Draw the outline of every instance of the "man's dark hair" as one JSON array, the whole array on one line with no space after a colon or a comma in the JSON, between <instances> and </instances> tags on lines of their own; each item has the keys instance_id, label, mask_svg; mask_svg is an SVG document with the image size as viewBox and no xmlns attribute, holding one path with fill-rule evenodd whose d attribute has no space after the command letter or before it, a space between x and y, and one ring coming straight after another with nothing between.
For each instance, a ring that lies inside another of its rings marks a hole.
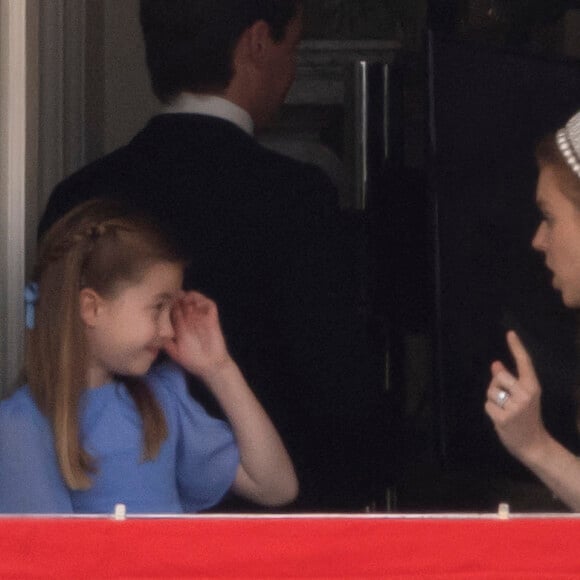
<instances>
[{"instance_id":1,"label":"man's dark hair","mask_svg":"<svg viewBox=\"0 0 580 580\"><path fill-rule=\"evenodd\" d=\"M140 16L146 49L146 55L153 91L162 102L166 102L181 91L204 92L220 91L228 86L233 75L232 62L233 51L243 31L259 20L264 20L269 26L273 40L277 42L284 39L288 22L297 14L301 0L140 0Z\"/></svg>"}]
</instances>

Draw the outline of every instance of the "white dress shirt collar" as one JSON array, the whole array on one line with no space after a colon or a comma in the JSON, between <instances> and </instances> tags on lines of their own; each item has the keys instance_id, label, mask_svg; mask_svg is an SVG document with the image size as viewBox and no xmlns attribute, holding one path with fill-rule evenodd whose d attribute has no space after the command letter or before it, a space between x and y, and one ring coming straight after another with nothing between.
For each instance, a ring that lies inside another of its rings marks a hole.
<instances>
[{"instance_id":1,"label":"white dress shirt collar","mask_svg":"<svg viewBox=\"0 0 580 580\"><path fill-rule=\"evenodd\" d=\"M182 92L169 104L162 109L162 113L193 113L217 117L232 122L247 133L253 136L254 125L251 117L247 111L227 99L214 95L187 93L189 92Z\"/></svg>"}]
</instances>

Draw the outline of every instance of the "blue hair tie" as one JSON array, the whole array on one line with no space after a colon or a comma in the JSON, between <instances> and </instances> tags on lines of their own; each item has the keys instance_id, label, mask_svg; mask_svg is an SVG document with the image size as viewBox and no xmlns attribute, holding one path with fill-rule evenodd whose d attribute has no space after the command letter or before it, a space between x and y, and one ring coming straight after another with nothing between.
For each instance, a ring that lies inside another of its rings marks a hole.
<instances>
[{"instance_id":1,"label":"blue hair tie","mask_svg":"<svg viewBox=\"0 0 580 580\"><path fill-rule=\"evenodd\" d=\"M26 285L24 292L25 304L25 323L27 329L33 329L35 326L35 308L39 293L38 290L38 285L35 281Z\"/></svg>"}]
</instances>

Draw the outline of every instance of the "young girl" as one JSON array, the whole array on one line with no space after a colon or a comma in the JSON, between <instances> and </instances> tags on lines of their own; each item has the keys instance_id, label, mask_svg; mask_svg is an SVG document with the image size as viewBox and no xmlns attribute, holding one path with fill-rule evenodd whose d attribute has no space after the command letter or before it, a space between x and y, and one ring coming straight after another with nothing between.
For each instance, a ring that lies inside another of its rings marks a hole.
<instances>
[{"instance_id":1,"label":"young girl","mask_svg":"<svg viewBox=\"0 0 580 580\"><path fill-rule=\"evenodd\" d=\"M293 466L277 433L229 355L220 328L215 303L197 292L181 292L184 262L152 224L125 211L113 203L95 199L74 209L51 228L41 244L36 277L39 289L33 318L27 313L28 338L26 368L27 384L0 405L0 513L113 513L115 504L124 503L129 513L168 513L195 512L217 504L228 490L264 505L276 506L293 500L298 492ZM230 425L211 417L189 396L181 367L200 378L221 405ZM151 367L163 349L173 361Z\"/></svg>"}]
</instances>

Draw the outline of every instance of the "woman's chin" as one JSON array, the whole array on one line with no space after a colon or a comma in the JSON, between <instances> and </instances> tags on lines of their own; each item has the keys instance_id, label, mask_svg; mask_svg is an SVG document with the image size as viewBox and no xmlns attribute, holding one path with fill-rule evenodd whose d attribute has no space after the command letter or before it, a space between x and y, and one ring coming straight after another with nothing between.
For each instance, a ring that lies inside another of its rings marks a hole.
<instances>
[{"instance_id":1,"label":"woman's chin","mask_svg":"<svg viewBox=\"0 0 580 580\"><path fill-rule=\"evenodd\" d=\"M565 289L559 289L561 293L561 298L564 305L568 308L576 309L580 308L580 289L575 292L566 291Z\"/></svg>"}]
</instances>

